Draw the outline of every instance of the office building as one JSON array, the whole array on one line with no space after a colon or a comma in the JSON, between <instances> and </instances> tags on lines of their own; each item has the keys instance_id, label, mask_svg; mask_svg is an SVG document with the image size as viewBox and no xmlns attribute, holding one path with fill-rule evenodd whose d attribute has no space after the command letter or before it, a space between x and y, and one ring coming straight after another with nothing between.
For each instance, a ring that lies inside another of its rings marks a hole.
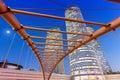
<instances>
[{"instance_id":1,"label":"office building","mask_svg":"<svg viewBox=\"0 0 120 80\"><path fill-rule=\"evenodd\" d=\"M95 47L93 43L95 42L93 41L90 42L85 45L81 47L80 47L72 52L69 56L70 56L70 61L71 73L73 76L73 80L94 80L98 78L101 80L104 80L103 72L102 67L98 58L98 55L95 49ZM85 33L89 33L89 31L87 31L86 24L74 22L66 21L66 31L69 32L76 32ZM80 10L77 6L71 6L70 8L69 6L65 12L65 17L67 18L71 18L81 20L83 20L82 14ZM67 36L68 40L81 40L85 38L84 36L76 35L72 35L68 34ZM68 45L73 45L73 46L77 44L74 42L68 42Z\"/></svg>"},{"instance_id":2,"label":"office building","mask_svg":"<svg viewBox=\"0 0 120 80\"><path fill-rule=\"evenodd\" d=\"M110 71L112 71L112 70L106 58L105 57L104 53L100 44L98 41L99 40L94 40L92 41L91 42L93 47L94 45L94 48L96 52L97 57L99 61L99 63L101 66L104 73L105 74ZM90 34L94 32L93 28L89 26L90 27L86 27L88 33Z\"/></svg>"}]
</instances>

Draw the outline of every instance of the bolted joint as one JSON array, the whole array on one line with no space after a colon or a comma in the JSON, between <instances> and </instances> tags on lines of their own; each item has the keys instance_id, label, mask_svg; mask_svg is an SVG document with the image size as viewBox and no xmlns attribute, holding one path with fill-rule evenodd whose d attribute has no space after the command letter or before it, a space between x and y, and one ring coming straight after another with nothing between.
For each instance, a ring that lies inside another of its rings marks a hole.
<instances>
[{"instance_id":1,"label":"bolted joint","mask_svg":"<svg viewBox=\"0 0 120 80\"><path fill-rule=\"evenodd\" d=\"M31 46L35 43L32 42L33 43L27 45Z\"/></svg>"},{"instance_id":2,"label":"bolted joint","mask_svg":"<svg viewBox=\"0 0 120 80\"><path fill-rule=\"evenodd\" d=\"M112 27L111 28L111 24L109 24L108 27L109 27L114 31L117 29Z\"/></svg>"},{"instance_id":3,"label":"bolted joint","mask_svg":"<svg viewBox=\"0 0 120 80\"><path fill-rule=\"evenodd\" d=\"M21 27L17 29L13 29L16 31L18 31L25 28L23 26L19 26Z\"/></svg>"},{"instance_id":4,"label":"bolted joint","mask_svg":"<svg viewBox=\"0 0 120 80\"><path fill-rule=\"evenodd\" d=\"M23 38L23 40L26 40L30 38L30 36L25 37L27 38Z\"/></svg>"},{"instance_id":5,"label":"bolted joint","mask_svg":"<svg viewBox=\"0 0 120 80\"><path fill-rule=\"evenodd\" d=\"M36 48L36 47L31 49L34 51Z\"/></svg>"},{"instance_id":6,"label":"bolted joint","mask_svg":"<svg viewBox=\"0 0 120 80\"><path fill-rule=\"evenodd\" d=\"M6 7L6 11L2 12L0 12L0 16L2 14L8 13L6 12L10 12L10 8L8 7Z\"/></svg>"}]
</instances>

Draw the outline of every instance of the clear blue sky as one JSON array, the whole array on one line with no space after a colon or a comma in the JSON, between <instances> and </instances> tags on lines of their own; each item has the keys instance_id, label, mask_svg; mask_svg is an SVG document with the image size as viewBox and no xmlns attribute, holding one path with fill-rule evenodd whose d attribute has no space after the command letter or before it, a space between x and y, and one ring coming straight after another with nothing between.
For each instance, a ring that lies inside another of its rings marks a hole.
<instances>
[{"instance_id":1,"label":"clear blue sky","mask_svg":"<svg viewBox=\"0 0 120 80\"><path fill-rule=\"evenodd\" d=\"M64 17L64 14L66 7L73 5L76 5L80 7L83 14L84 19L89 21L93 21L97 22L106 23L110 22L120 16L120 5L116 3L108 2L106 1L108 0L23 0L25 1L17 0L4 0L6 4L7 5L12 8L20 9L31 8L35 8L40 10L31 9L27 11L31 11L41 13L55 15ZM120 71L120 62L119 64L120 58L120 37L118 38L116 34L116 32L120 35L120 30L117 30L117 31L109 33L99 38L99 41L107 59L109 63L113 70L114 71ZM58 26L56 25L62 26L61 29L61 30L65 30L65 25L64 21L55 20L51 19L32 17L24 15L16 15L21 24L26 25L34 26L39 27L50 28ZM9 48L10 41L14 33L14 32L8 24L0 17L0 61L4 60L7 50L8 52L8 46ZM16 35L11 51L10 49L10 54L8 57L8 61L16 63L18 62L19 54L20 56L20 51L23 41L18 34ZM20 64L24 66L25 64L25 59L27 55L26 52L29 48L28 48L27 44L25 44L23 52L21 62L20 60ZM34 56L32 57L33 61L32 60L30 64L27 60L27 66L28 66L31 64L36 64L29 67L31 68L34 68L39 69L39 66L37 62L36 63L36 59ZM70 69L70 68L66 66L70 66L69 65L68 57L66 58L65 59L65 67L66 73L69 73ZM32 35L36 35L43 36L46 34L40 34L40 32L35 32L31 33L30 31L27 32L31 34ZM31 61L30 56L34 54L31 51L28 56L29 58ZM10 34L6 34L6 30L10 30L11 32ZM99 28L100 27L96 26L95 29ZM66 37L65 35L64 37Z\"/></svg>"}]
</instances>

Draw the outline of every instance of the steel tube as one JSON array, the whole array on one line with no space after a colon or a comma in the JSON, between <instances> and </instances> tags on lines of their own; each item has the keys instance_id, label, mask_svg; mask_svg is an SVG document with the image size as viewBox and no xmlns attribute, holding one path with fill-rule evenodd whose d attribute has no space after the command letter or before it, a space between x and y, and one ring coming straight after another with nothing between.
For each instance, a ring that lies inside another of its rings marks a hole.
<instances>
[{"instance_id":1,"label":"steel tube","mask_svg":"<svg viewBox=\"0 0 120 80\"><path fill-rule=\"evenodd\" d=\"M68 32L56 30L53 30L41 28L37 28L33 27L23 26L24 29L31 30L37 30L49 32L61 33L66 34L78 35L83 36L91 36L91 34L82 33L78 32Z\"/></svg>"},{"instance_id":2,"label":"steel tube","mask_svg":"<svg viewBox=\"0 0 120 80\"><path fill-rule=\"evenodd\" d=\"M69 21L76 22L83 23L96 25L101 26L108 26L108 24L104 24L100 23L87 21L79 20L68 18L61 17L57 16L50 15L37 13L33 12L31 12L20 10L11 9L11 12L14 13L24 14L29 15L42 17L55 19Z\"/></svg>"},{"instance_id":3,"label":"steel tube","mask_svg":"<svg viewBox=\"0 0 120 80\"><path fill-rule=\"evenodd\" d=\"M73 42L82 42L79 40L69 40L56 38L50 38L46 37L34 36L30 36L30 38L42 39L47 40L53 40L60 41Z\"/></svg>"}]
</instances>

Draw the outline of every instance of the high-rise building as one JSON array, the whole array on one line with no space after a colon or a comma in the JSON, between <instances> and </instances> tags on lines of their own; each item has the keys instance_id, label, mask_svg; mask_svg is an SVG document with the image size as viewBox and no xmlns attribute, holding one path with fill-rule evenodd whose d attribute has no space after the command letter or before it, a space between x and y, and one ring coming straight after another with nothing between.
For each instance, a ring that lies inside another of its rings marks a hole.
<instances>
[{"instance_id":1,"label":"high-rise building","mask_svg":"<svg viewBox=\"0 0 120 80\"><path fill-rule=\"evenodd\" d=\"M70 56L70 61L71 73L73 76L73 80L96 80L94 79L99 78L100 80L104 80L103 72L102 67L99 60L101 60L97 57L99 53L97 51L96 53L97 49L95 51L95 45L94 43L93 45L94 41L92 41L90 42L85 45L81 47L80 47L72 52L69 56ZM89 33L89 30L88 32L85 24L81 23L66 21L66 31L69 32L76 32L85 33ZM70 6L72 7L68 7L65 13L65 17L68 18L78 19L79 20L83 20L82 14L80 10L77 6ZM67 36L68 40L80 40L84 39L84 36L74 35L72 35L68 34ZM68 42L69 45L74 45L77 43L72 42Z\"/></svg>"},{"instance_id":2,"label":"high-rise building","mask_svg":"<svg viewBox=\"0 0 120 80\"><path fill-rule=\"evenodd\" d=\"M62 52L63 46L58 46L52 45L54 46L50 45L46 45L49 44L57 44L55 45L60 44L62 45L63 43L63 41L53 40L46 40L45 52L46 51L48 51L49 52L44 53L46 54L50 54L48 53L52 54L59 53L61 54ZM46 38L51 38L54 39L52 38L57 39L62 39L62 34L61 33L51 32L47 32L47 34ZM64 74L64 64L63 60L62 60L55 69L54 72L55 73ZM57 56L53 56L49 57L49 61L47 61L51 63L51 66L53 62L57 60L60 56L58 54ZM50 29L52 30L56 30L60 31L61 30L57 27L55 28ZM48 50L48 48L50 49L54 49L51 51L49 51ZM55 48L56 50L54 50ZM59 50L57 50L57 49L58 49ZM61 49L61 50L60 51L60 49ZM50 61L50 60L51 60L52 61Z\"/></svg>"},{"instance_id":3,"label":"high-rise building","mask_svg":"<svg viewBox=\"0 0 120 80\"><path fill-rule=\"evenodd\" d=\"M104 53L99 42L97 40L92 40L94 41L91 41L93 47L94 45L94 48L96 52L97 57L99 61L99 63L101 66L104 73L111 71L112 71L112 70L106 58L105 57ZM94 32L93 28L89 26L90 27L86 27L88 33L90 34Z\"/></svg>"}]
</instances>

